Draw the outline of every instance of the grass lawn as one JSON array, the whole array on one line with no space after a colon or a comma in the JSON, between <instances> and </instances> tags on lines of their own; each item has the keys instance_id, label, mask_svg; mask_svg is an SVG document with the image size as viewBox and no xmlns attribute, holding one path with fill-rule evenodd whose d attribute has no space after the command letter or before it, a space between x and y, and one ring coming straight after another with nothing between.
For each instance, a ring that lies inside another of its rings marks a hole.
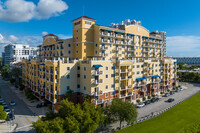
<instances>
[{"instance_id":1,"label":"grass lawn","mask_svg":"<svg viewBox=\"0 0 200 133\"><path fill-rule=\"evenodd\" d=\"M185 128L194 124L195 122L200 121L200 93L197 94L184 102L183 102L167 111L157 117L154 118L135 125L123 129L117 132L122 133L183 133Z\"/></svg>"}]
</instances>

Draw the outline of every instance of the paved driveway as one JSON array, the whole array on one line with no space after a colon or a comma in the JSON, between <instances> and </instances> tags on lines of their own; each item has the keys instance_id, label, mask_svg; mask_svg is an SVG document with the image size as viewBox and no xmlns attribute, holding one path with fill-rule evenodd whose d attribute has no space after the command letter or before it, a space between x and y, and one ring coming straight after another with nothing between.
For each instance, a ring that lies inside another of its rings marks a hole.
<instances>
[{"instance_id":1,"label":"paved driveway","mask_svg":"<svg viewBox=\"0 0 200 133\"><path fill-rule=\"evenodd\" d=\"M177 103L184 100L198 92L200 92L200 84L181 83L180 84L184 89L184 90L174 94L168 97L162 97L158 102L152 103L142 108L139 108L138 111L138 118L136 119L139 119L146 116L151 114L153 112L155 113L167 108L171 106L176 104ZM119 127L119 122L112 124L107 127L110 129L114 128ZM170 103L166 102L165 101L170 98L174 98L175 100L175 101ZM127 123L123 122L122 125Z\"/></svg>"},{"instance_id":2,"label":"paved driveway","mask_svg":"<svg viewBox=\"0 0 200 133\"><path fill-rule=\"evenodd\" d=\"M142 108L139 108L138 110L138 114L139 112L138 118L144 117L144 116L148 115L153 112L155 113L167 108L185 99L198 92L199 90L200 92L200 88L198 84L185 84L183 85L182 85L184 89L184 90L174 94L168 97L162 97L158 102L152 103ZM165 101L170 98L174 98L175 100L175 101L170 103L166 102Z\"/></svg>"},{"instance_id":3,"label":"paved driveway","mask_svg":"<svg viewBox=\"0 0 200 133\"><path fill-rule=\"evenodd\" d=\"M32 128L30 126L32 122L33 121L37 121L38 119L38 117L33 115L33 112L26 106L22 100L17 97L15 93L11 90L7 82L2 80L2 77L0 77L0 94L6 103L9 104L9 101L13 100L17 103L16 104L15 106L9 106L9 107L11 110L14 109L15 118L14 122L18 124L16 132L17 131L28 131Z\"/></svg>"}]
</instances>

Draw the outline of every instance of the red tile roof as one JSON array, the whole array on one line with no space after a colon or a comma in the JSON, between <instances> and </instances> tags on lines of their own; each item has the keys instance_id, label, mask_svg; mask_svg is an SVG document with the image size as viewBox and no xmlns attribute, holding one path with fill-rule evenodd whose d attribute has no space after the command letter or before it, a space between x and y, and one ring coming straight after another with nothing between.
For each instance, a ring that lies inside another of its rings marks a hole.
<instances>
[{"instance_id":1,"label":"red tile roof","mask_svg":"<svg viewBox=\"0 0 200 133\"><path fill-rule=\"evenodd\" d=\"M78 19L83 18L89 19L93 21L97 21L96 20L86 16L82 16L76 19L72 20L72 22Z\"/></svg>"},{"instance_id":2,"label":"red tile roof","mask_svg":"<svg viewBox=\"0 0 200 133\"><path fill-rule=\"evenodd\" d=\"M57 37L57 36L51 33L48 34L42 37L50 36L54 36Z\"/></svg>"}]
</instances>

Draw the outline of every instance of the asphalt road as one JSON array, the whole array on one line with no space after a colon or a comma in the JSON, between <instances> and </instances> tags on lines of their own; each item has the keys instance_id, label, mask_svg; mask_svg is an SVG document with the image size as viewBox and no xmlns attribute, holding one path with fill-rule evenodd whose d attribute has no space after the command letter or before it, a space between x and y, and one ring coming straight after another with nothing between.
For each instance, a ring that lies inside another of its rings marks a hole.
<instances>
[{"instance_id":1,"label":"asphalt road","mask_svg":"<svg viewBox=\"0 0 200 133\"><path fill-rule=\"evenodd\" d=\"M33 132L31 127L32 121L37 121L38 117L36 116L34 116L33 112L29 109L23 101L17 97L15 93L13 92L9 86L9 85L6 81L2 80L2 77L0 77L0 94L5 102L8 104L10 110L13 110L14 108L14 112L15 118L13 122L18 124L16 125L18 125L15 132ZM14 106L10 106L9 103L12 100L16 102L16 105Z\"/></svg>"}]
</instances>

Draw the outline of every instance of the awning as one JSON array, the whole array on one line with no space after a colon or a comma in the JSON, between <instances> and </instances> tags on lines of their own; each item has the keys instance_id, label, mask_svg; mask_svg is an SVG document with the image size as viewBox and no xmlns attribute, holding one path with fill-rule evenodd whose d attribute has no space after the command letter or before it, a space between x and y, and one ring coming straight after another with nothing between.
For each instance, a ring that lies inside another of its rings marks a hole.
<instances>
[{"instance_id":1,"label":"awning","mask_svg":"<svg viewBox=\"0 0 200 133\"><path fill-rule=\"evenodd\" d=\"M114 32L112 30L102 29L100 29L105 31Z\"/></svg>"},{"instance_id":2,"label":"awning","mask_svg":"<svg viewBox=\"0 0 200 133\"><path fill-rule=\"evenodd\" d=\"M135 34L126 33L128 34L126 35L131 35L135 36Z\"/></svg>"},{"instance_id":3,"label":"awning","mask_svg":"<svg viewBox=\"0 0 200 133\"><path fill-rule=\"evenodd\" d=\"M137 81L140 81L145 79L147 78L142 77L144 78L136 78Z\"/></svg>"},{"instance_id":4,"label":"awning","mask_svg":"<svg viewBox=\"0 0 200 133\"><path fill-rule=\"evenodd\" d=\"M102 67L104 66L100 65L93 65L93 67L97 68Z\"/></svg>"},{"instance_id":5,"label":"awning","mask_svg":"<svg viewBox=\"0 0 200 133\"><path fill-rule=\"evenodd\" d=\"M154 75L154 76L151 77L153 78L161 77L158 75Z\"/></svg>"}]
</instances>

